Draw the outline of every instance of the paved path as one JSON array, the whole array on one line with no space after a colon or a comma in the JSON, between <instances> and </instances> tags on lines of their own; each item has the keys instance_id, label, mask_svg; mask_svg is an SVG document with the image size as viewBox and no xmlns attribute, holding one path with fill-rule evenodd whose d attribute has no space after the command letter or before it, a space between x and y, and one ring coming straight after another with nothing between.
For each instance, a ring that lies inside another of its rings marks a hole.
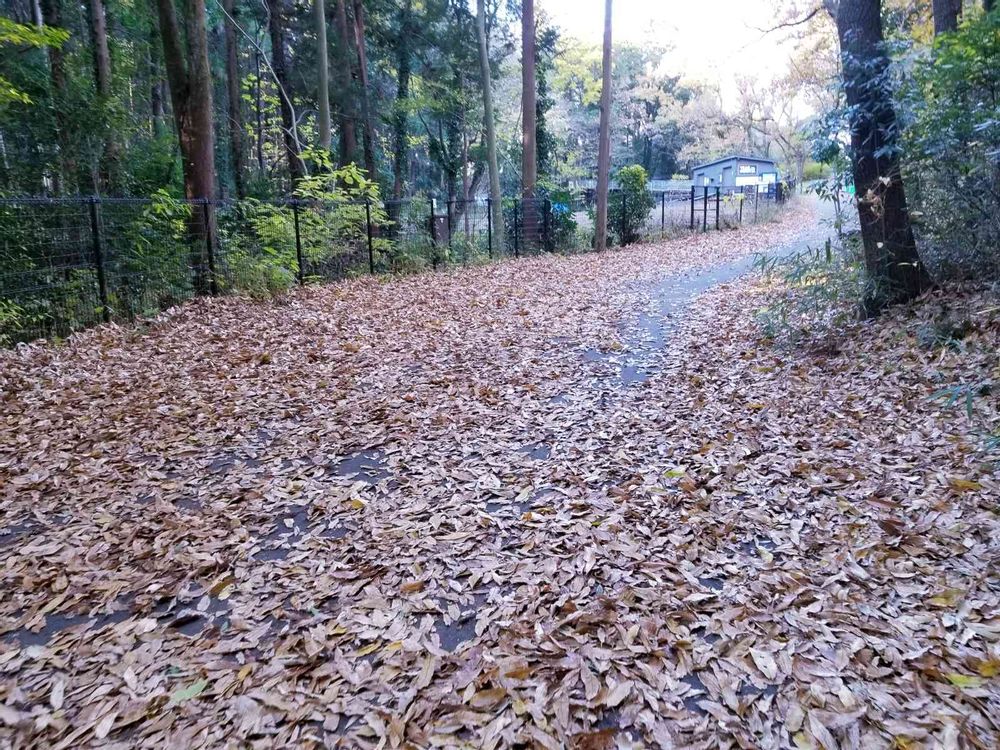
<instances>
[{"instance_id":1,"label":"paved path","mask_svg":"<svg viewBox=\"0 0 1000 750\"><path fill-rule=\"evenodd\" d=\"M649 300L649 310L634 321L627 321L621 330L628 343L627 354L605 354L592 350L585 354L585 360L592 361L604 359L616 361L621 382L627 385L644 382L655 370L672 333L685 312L699 295L720 285L732 282L752 272L758 257L754 255L747 255L735 261L705 270L698 270L671 276L657 283L646 286L645 293ZM765 254L767 258L784 258L823 246L826 241L835 237L833 205L808 194L799 199L812 203L817 221L804 227L801 233L793 240L776 245Z\"/></svg>"}]
</instances>

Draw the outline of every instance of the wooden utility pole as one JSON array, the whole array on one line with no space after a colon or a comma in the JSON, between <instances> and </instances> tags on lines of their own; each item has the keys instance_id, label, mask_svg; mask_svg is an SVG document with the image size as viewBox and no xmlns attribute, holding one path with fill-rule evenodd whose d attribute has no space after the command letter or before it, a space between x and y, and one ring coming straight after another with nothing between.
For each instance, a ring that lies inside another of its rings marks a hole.
<instances>
[{"instance_id":1,"label":"wooden utility pole","mask_svg":"<svg viewBox=\"0 0 1000 750\"><path fill-rule=\"evenodd\" d=\"M605 0L605 18L602 69L602 90L600 104L600 123L596 209L595 250L604 250L607 246L607 232L610 171L610 129L612 73L612 0Z\"/></svg>"},{"instance_id":2,"label":"wooden utility pole","mask_svg":"<svg viewBox=\"0 0 1000 750\"><path fill-rule=\"evenodd\" d=\"M523 0L522 11L522 198L527 199L534 198L537 178L536 112L535 49L535 33L534 0Z\"/></svg>"}]
</instances>

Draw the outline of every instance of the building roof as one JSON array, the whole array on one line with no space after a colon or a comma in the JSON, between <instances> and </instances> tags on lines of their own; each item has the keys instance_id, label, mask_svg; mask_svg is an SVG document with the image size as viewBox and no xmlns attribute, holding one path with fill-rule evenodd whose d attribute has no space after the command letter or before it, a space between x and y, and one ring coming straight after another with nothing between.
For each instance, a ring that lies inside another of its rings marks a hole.
<instances>
[{"instance_id":1,"label":"building roof","mask_svg":"<svg viewBox=\"0 0 1000 750\"><path fill-rule=\"evenodd\" d=\"M706 163L704 163L693 167L693 171L708 167L724 162L734 160L750 161L760 163L775 165L775 160L747 155L732 154Z\"/></svg>"}]
</instances>

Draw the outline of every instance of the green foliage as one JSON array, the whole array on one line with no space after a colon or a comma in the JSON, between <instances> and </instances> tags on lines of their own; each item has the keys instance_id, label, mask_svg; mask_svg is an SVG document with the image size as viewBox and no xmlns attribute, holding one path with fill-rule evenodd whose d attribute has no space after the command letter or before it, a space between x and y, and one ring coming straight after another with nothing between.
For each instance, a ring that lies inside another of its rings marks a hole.
<instances>
[{"instance_id":1,"label":"green foliage","mask_svg":"<svg viewBox=\"0 0 1000 750\"><path fill-rule=\"evenodd\" d=\"M903 119L904 170L912 212L922 245L922 256L937 276L965 277L990 275L1000 278L1000 259L995 251L1000 242L1000 137L1000 11L987 15L971 15L956 32L938 36L931 50L912 46L899 56L897 67L901 74L900 109Z\"/></svg>"},{"instance_id":2,"label":"green foliage","mask_svg":"<svg viewBox=\"0 0 1000 750\"><path fill-rule=\"evenodd\" d=\"M828 165L812 161L805 164L803 172L803 179L807 181L818 180L831 176L832 168Z\"/></svg>"},{"instance_id":3,"label":"green foliage","mask_svg":"<svg viewBox=\"0 0 1000 750\"><path fill-rule=\"evenodd\" d=\"M15 339L18 331L24 327L24 310L19 304L12 300L0 299L0 346L9 346Z\"/></svg>"},{"instance_id":4,"label":"green foliage","mask_svg":"<svg viewBox=\"0 0 1000 750\"><path fill-rule=\"evenodd\" d=\"M784 257L756 255L755 267L766 279L776 282L769 306L757 312L757 318L765 337L785 346L808 344L828 345L846 323L857 318L867 285L856 237L851 237L839 248L829 241L821 248L811 249Z\"/></svg>"},{"instance_id":5,"label":"green foliage","mask_svg":"<svg viewBox=\"0 0 1000 750\"><path fill-rule=\"evenodd\" d=\"M69 37L68 32L62 29L57 29L45 26L32 26L16 23L8 18L0 16L0 45L7 45L21 47L60 47ZM11 82L7 77L0 75L0 106L14 102L24 104L32 103L31 97Z\"/></svg>"},{"instance_id":6,"label":"green foliage","mask_svg":"<svg viewBox=\"0 0 1000 750\"><path fill-rule=\"evenodd\" d=\"M617 190L609 196L608 219L609 238L613 237L616 243L623 246L634 243L641 238L643 228L655 203L654 199L648 188L648 176L646 171L640 164L621 168L615 175Z\"/></svg>"},{"instance_id":7,"label":"green foliage","mask_svg":"<svg viewBox=\"0 0 1000 750\"><path fill-rule=\"evenodd\" d=\"M826 113L815 122L811 133L812 147L812 157L817 165L825 168L826 174L814 182L809 189L824 201L832 203L835 213L834 224L839 236L843 233L846 218L845 211L850 205L846 198L853 189L853 175L844 134L849 131L845 111L838 108Z\"/></svg>"}]
</instances>

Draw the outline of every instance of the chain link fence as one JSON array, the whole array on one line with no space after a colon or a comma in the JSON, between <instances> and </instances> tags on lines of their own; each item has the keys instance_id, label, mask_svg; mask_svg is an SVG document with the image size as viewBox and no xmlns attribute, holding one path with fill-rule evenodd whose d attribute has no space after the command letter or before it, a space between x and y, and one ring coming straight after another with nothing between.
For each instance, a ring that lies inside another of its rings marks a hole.
<instances>
[{"instance_id":1,"label":"chain link fence","mask_svg":"<svg viewBox=\"0 0 1000 750\"><path fill-rule=\"evenodd\" d=\"M238 292L270 297L295 285L367 274L404 273L552 252L587 252L593 247L593 196L581 195L567 200L504 198L501 208L503 228L496 227L490 199L440 200L421 198L372 202L178 200L162 196L151 198L0 199L0 345L42 338L59 338L99 322L140 320L197 295ZM690 231L721 229L760 217L761 205L781 199L780 195L709 188L692 188L690 193L650 193L643 197L614 192L609 197L609 244L624 245Z\"/></svg>"}]
</instances>

